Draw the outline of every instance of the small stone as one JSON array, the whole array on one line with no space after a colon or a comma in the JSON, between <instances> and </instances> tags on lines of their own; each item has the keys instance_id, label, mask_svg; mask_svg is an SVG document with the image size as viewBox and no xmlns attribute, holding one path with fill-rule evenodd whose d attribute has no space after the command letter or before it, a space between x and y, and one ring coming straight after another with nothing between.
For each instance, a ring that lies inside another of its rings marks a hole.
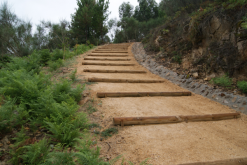
<instances>
[{"instance_id":1,"label":"small stone","mask_svg":"<svg viewBox=\"0 0 247 165\"><path fill-rule=\"evenodd\" d=\"M191 75L195 78L199 78L197 77L199 76L197 72L196 72Z\"/></svg>"},{"instance_id":2,"label":"small stone","mask_svg":"<svg viewBox=\"0 0 247 165\"><path fill-rule=\"evenodd\" d=\"M245 100L243 103L243 105L246 105L247 103Z\"/></svg>"},{"instance_id":3,"label":"small stone","mask_svg":"<svg viewBox=\"0 0 247 165\"><path fill-rule=\"evenodd\" d=\"M238 106L236 105L231 106L234 108L238 108Z\"/></svg>"},{"instance_id":4,"label":"small stone","mask_svg":"<svg viewBox=\"0 0 247 165\"><path fill-rule=\"evenodd\" d=\"M52 148L56 147L52 144L49 146Z\"/></svg>"},{"instance_id":5,"label":"small stone","mask_svg":"<svg viewBox=\"0 0 247 165\"><path fill-rule=\"evenodd\" d=\"M239 110L244 111L245 109L245 107L240 107Z\"/></svg>"},{"instance_id":6,"label":"small stone","mask_svg":"<svg viewBox=\"0 0 247 165\"><path fill-rule=\"evenodd\" d=\"M165 75L168 76L166 77L170 76L170 73L169 73Z\"/></svg>"},{"instance_id":7,"label":"small stone","mask_svg":"<svg viewBox=\"0 0 247 165\"><path fill-rule=\"evenodd\" d=\"M211 97L214 99L215 99L217 95L216 94Z\"/></svg>"},{"instance_id":8,"label":"small stone","mask_svg":"<svg viewBox=\"0 0 247 165\"><path fill-rule=\"evenodd\" d=\"M0 147L3 147L3 145L4 144L0 143Z\"/></svg>"},{"instance_id":9,"label":"small stone","mask_svg":"<svg viewBox=\"0 0 247 165\"><path fill-rule=\"evenodd\" d=\"M237 99L237 97L234 97L232 100L233 103L235 103Z\"/></svg>"},{"instance_id":10,"label":"small stone","mask_svg":"<svg viewBox=\"0 0 247 165\"><path fill-rule=\"evenodd\" d=\"M218 95L222 97L226 96L224 93L222 93L220 94Z\"/></svg>"},{"instance_id":11,"label":"small stone","mask_svg":"<svg viewBox=\"0 0 247 165\"><path fill-rule=\"evenodd\" d=\"M226 100L224 100L223 103L227 104L230 103Z\"/></svg>"},{"instance_id":12,"label":"small stone","mask_svg":"<svg viewBox=\"0 0 247 165\"><path fill-rule=\"evenodd\" d=\"M239 103L243 102L242 101L242 99L240 99L236 102Z\"/></svg>"}]
</instances>

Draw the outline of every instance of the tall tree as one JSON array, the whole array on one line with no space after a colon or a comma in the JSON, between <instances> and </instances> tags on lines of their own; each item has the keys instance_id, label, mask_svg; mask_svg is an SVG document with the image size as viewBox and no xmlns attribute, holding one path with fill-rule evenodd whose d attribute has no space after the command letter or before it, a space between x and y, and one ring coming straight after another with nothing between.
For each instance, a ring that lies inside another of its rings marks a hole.
<instances>
[{"instance_id":1,"label":"tall tree","mask_svg":"<svg viewBox=\"0 0 247 165\"><path fill-rule=\"evenodd\" d=\"M139 21L141 22L146 21L147 21L152 18L153 18L153 19L158 17L158 6L155 0L138 0L139 4L139 6L136 6L134 14L134 18L135 18Z\"/></svg>"},{"instance_id":2,"label":"tall tree","mask_svg":"<svg viewBox=\"0 0 247 165\"><path fill-rule=\"evenodd\" d=\"M107 33L107 29L105 24L108 17L109 0L77 0L78 10L77 8L75 14L72 15L72 24L71 22L73 34L75 38L78 38L78 42L80 43L84 43L88 40L94 41L94 39L99 37L104 38L103 36Z\"/></svg>"},{"instance_id":3,"label":"tall tree","mask_svg":"<svg viewBox=\"0 0 247 165\"><path fill-rule=\"evenodd\" d=\"M22 20L21 20L12 12L10 10L7 3L3 3L0 7L0 54L11 54L15 56L25 56L29 54L30 53L32 49L31 45L32 41L32 33L31 35L32 26L30 22L26 22Z\"/></svg>"},{"instance_id":4,"label":"tall tree","mask_svg":"<svg viewBox=\"0 0 247 165\"><path fill-rule=\"evenodd\" d=\"M130 2L124 2L120 5L119 10L119 15L120 19L122 19L126 17L129 18L133 16L133 14L134 10L133 12L134 7L130 4Z\"/></svg>"}]
</instances>

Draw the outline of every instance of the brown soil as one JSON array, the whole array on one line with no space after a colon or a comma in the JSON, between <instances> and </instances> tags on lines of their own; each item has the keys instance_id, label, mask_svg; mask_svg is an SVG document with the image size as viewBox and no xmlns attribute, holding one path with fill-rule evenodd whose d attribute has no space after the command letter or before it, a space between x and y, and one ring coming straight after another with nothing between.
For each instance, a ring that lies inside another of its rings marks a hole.
<instances>
[{"instance_id":1,"label":"brown soil","mask_svg":"<svg viewBox=\"0 0 247 165\"><path fill-rule=\"evenodd\" d=\"M164 165L214 161L247 157L247 119L246 115L241 114L241 118L237 119L219 121L195 122L171 124L147 125L119 127L119 133L105 140L98 142L98 146L101 147L101 155L110 159L114 158L121 154L127 160L132 161L135 165L149 157L149 163L156 165ZM96 98L96 92L156 92L179 91L188 91L173 84L166 79L164 83L98 83L90 86L90 95L97 100L101 100L103 104L97 107L99 111L92 114L98 116L103 115L101 126L105 128L113 127L112 117L134 117L157 116L186 115L197 115L223 113L230 113L235 111L226 106L220 104L211 100L195 94L191 96L181 97L142 97L131 98L127 97L121 98L104 98L100 99ZM163 79L158 76L151 73L136 62L129 46L128 50L131 61L112 61L112 63L133 63L137 65L133 66L105 66L82 65L84 55L77 59L79 63L77 67L77 74L86 78L92 77L103 78L149 79ZM83 69L109 69L136 70L146 70L148 74L133 74L111 73L95 73L83 72Z\"/></svg>"}]
</instances>

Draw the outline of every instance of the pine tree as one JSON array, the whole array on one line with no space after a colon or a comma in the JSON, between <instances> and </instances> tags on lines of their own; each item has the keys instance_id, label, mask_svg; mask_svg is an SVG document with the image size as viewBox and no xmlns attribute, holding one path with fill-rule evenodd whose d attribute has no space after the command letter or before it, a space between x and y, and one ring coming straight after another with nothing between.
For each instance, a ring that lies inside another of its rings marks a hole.
<instances>
[{"instance_id":1,"label":"pine tree","mask_svg":"<svg viewBox=\"0 0 247 165\"><path fill-rule=\"evenodd\" d=\"M103 37L108 31L108 30L105 25L105 21L107 20L108 14L109 0L97 0L99 1L93 0L77 0L78 9L76 11L74 15L72 15L72 24L71 22L74 38L78 38L78 42L80 43L84 43L88 40L92 40L89 42L93 43L93 41L99 37L103 38Z\"/></svg>"}]
</instances>

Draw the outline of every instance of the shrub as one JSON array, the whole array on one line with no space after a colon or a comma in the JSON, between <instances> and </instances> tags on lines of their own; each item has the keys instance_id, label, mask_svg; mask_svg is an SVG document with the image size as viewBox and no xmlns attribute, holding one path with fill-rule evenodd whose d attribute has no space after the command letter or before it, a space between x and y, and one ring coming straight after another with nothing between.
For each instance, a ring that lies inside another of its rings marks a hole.
<instances>
[{"instance_id":1,"label":"shrub","mask_svg":"<svg viewBox=\"0 0 247 165\"><path fill-rule=\"evenodd\" d=\"M39 53L41 57L41 62L42 64L46 64L50 59L51 58L50 51L47 49L42 49L44 50L40 50Z\"/></svg>"},{"instance_id":2,"label":"shrub","mask_svg":"<svg viewBox=\"0 0 247 165\"><path fill-rule=\"evenodd\" d=\"M232 82L232 79L227 76L228 75L224 75L221 77L216 77L211 80L211 82L215 84L220 86L227 87L231 86Z\"/></svg>"},{"instance_id":3,"label":"shrub","mask_svg":"<svg viewBox=\"0 0 247 165\"><path fill-rule=\"evenodd\" d=\"M59 59L63 59L63 51L58 49L56 49L52 52L51 56L51 60L54 61L58 60Z\"/></svg>"},{"instance_id":4,"label":"shrub","mask_svg":"<svg viewBox=\"0 0 247 165\"><path fill-rule=\"evenodd\" d=\"M30 164L37 165L44 162L44 161L48 154L50 150L49 143L45 137L44 139L39 141L40 142L36 142L33 144L32 144L17 148L16 151L12 151L12 159L9 161L12 162L14 164L19 164L20 160L24 163L22 164Z\"/></svg>"},{"instance_id":5,"label":"shrub","mask_svg":"<svg viewBox=\"0 0 247 165\"><path fill-rule=\"evenodd\" d=\"M50 71L54 71L61 67L63 64L63 60L61 59L56 60L58 61L49 61L48 63L49 69Z\"/></svg>"},{"instance_id":6,"label":"shrub","mask_svg":"<svg viewBox=\"0 0 247 165\"><path fill-rule=\"evenodd\" d=\"M239 81L237 84L238 88L244 93L247 94L247 82L245 81Z\"/></svg>"}]
</instances>

